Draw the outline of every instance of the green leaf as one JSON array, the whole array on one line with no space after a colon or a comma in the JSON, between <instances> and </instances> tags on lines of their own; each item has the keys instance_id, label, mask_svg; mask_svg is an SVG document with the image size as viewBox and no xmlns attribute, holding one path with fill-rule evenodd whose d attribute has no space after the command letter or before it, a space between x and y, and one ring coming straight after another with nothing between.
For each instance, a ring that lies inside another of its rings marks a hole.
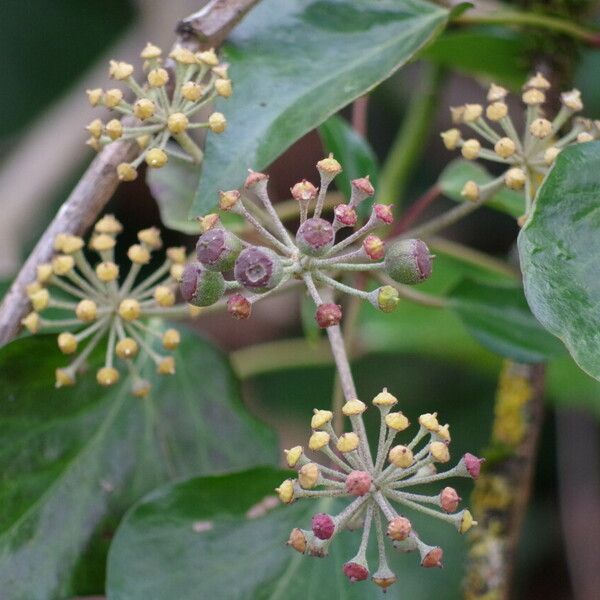
<instances>
[{"instance_id":1,"label":"green leaf","mask_svg":"<svg viewBox=\"0 0 600 600\"><path fill-rule=\"evenodd\" d=\"M540 362L563 354L564 350L561 344L542 327L531 313L520 286L496 285L485 284L471 280L463 280L450 293L450 307L457 313L472 336L480 343L493 352L520 362L531 363Z\"/></svg>"},{"instance_id":2,"label":"green leaf","mask_svg":"<svg viewBox=\"0 0 600 600\"><path fill-rule=\"evenodd\" d=\"M600 205L599 201L600 179L600 145L597 141L569 147L561 152L554 166L539 190L534 205L533 214L519 235L519 255L524 278L524 287L528 302L537 319L552 333L563 341L579 366L594 378L600 379L600 275Z\"/></svg>"},{"instance_id":3,"label":"green leaf","mask_svg":"<svg viewBox=\"0 0 600 600\"><path fill-rule=\"evenodd\" d=\"M195 600L202 598L270 600L309 600L343 598L348 600L381 599L381 589L368 581L352 585L342 574L342 564L354 556L360 540L359 532L344 532L332 543L329 556L322 558L304 556L283 545L293 527L309 528L311 516L316 512L336 512L348 502L303 500L290 505L267 509L265 516L250 519L246 512L259 504L289 473L270 469L255 470L219 477L196 478L156 490L130 511L118 531L109 554L107 593L109 600ZM452 527L422 522L416 517L417 526L424 539L444 545L446 568L426 571L419 567L418 558L411 554L400 555L390 549L391 567L398 575L403 597L419 600L434 598L441 600L455 599L459 593L464 542ZM371 569L377 568L376 549L373 542L369 558Z\"/></svg>"},{"instance_id":4,"label":"green leaf","mask_svg":"<svg viewBox=\"0 0 600 600\"><path fill-rule=\"evenodd\" d=\"M346 120L335 114L319 127L319 134L323 143L326 153L333 153L338 161L343 165L343 171L336 179L336 183L348 200L351 193L351 180L368 175L376 190L379 170L378 160L370 144L350 126ZM360 205L359 209L364 217L370 213L372 202L365 201Z\"/></svg>"},{"instance_id":5,"label":"green leaf","mask_svg":"<svg viewBox=\"0 0 600 600\"><path fill-rule=\"evenodd\" d=\"M529 64L526 57L526 39L520 33L503 28L488 27L470 28L466 30L456 30L446 31L440 36L422 53L421 57L470 75L481 76L517 91L525 80L529 71Z\"/></svg>"},{"instance_id":6,"label":"green leaf","mask_svg":"<svg viewBox=\"0 0 600 600\"><path fill-rule=\"evenodd\" d=\"M57 390L53 387L54 368L65 363L53 337L19 339L0 352L0 433L3 443L0 455L1 478L0 489L0 587L3 597L19 600L41 600L102 591L105 551L117 518L135 501L162 482L199 473L214 473L276 461L276 443L270 430L247 415L241 404L232 374L222 355L208 343L190 332L182 332L182 343L176 354L177 374L172 377L153 376L154 387L150 396L142 400L129 395L127 382L107 390L98 386L92 371L81 376L77 387Z\"/></svg>"},{"instance_id":7,"label":"green leaf","mask_svg":"<svg viewBox=\"0 0 600 600\"><path fill-rule=\"evenodd\" d=\"M234 85L234 94L226 103L218 101L216 109L225 113L229 123L227 131L220 135L208 135L200 184L192 210L192 216L209 212L215 204L217 190L237 188L243 183L247 167L260 170L266 167L294 142L347 104L370 90L393 73L440 31L446 21L448 11L422 0L380 0L376 3L369 0L301 0L294 2L263 0L236 29L223 51Z\"/></svg>"},{"instance_id":8,"label":"green leaf","mask_svg":"<svg viewBox=\"0 0 600 600\"><path fill-rule=\"evenodd\" d=\"M464 185L468 180L472 180L481 185L488 183L494 179L481 165L461 159L456 159L448 164L440 176L438 183L445 195L458 202L464 202L465 198L460 194ZM525 208L523 195L507 188L503 188L484 204L489 207L516 217L522 216Z\"/></svg>"}]
</instances>

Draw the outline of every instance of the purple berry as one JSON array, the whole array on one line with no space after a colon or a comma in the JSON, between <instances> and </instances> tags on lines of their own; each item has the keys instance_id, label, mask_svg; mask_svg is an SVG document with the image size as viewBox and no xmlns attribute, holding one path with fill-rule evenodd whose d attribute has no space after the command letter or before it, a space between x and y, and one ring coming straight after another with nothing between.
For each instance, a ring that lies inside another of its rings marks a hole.
<instances>
[{"instance_id":1,"label":"purple berry","mask_svg":"<svg viewBox=\"0 0 600 600\"><path fill-rule=\"evenodd\" d=\"M214 228L204 233L198 240L196 247L197 258L204 266L210 270L219 271L225 271L232 268L242 248L241 242L235 235L224 229L220 228Z\"/></svg>"},{"instance_id":2,"label":"purple berry","mask_svg":"<svg viewBox=\"0 0 600 600\"><path fill-rule=\"evenodd\" d=\"M187 302L196 306L202 307L211 305L218 301L223 295L225 291L225 282L221 273L206 270L203 266L197 263L190 263L185 266L180 284L180 289L183 299Z\"/></svg>"},{"instance_id":3,"label":"purple berry","mask_svg":"<svg viewBox=\"0 0 600 600\"><path fill-rule=\"evenodd\" d=\"M269 249L262 247L248 247L242 251L235 262L234 271L235 279L244 287L258 293L264 293L276 287L280 282L283 276L283 270L280 258L276 253Z\"/></svg>"},{"instance_id":4,"label":"purple berry","mask_svg":"<svg viewBox=\"0 0 600 600\"><path fill-rule=\"evenodd\" d=\"M333 246L335 235L333 227L329 221L319 218L310 218L303 223L298 230L296 235L296 239L298 246L303 253L313 256L321 255Z\"/></svg>"}]
</instances>

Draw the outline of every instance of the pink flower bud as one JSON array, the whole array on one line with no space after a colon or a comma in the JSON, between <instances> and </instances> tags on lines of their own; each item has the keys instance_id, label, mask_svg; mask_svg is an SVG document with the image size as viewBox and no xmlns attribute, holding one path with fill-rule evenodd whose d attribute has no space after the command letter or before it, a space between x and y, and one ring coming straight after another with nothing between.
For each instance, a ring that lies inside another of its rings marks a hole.
<instances>
[{"instance_id":1,"label":"pink flower bud","mask_svg":"<svg viewBox=\"0 0 600 600\"><path fill-rule=\"evenodd\" d=\"M440 505L445 512L451 513L456 511L461 500L457 493L455 489L451 487L445 487L440 494Z\"/></svg>"},{"instance_id":2,"label":"pink flower bud","mask_svg":"<svg viewBox=\"0 0 600 600\"><path fill-rule=\"evenodd\" d=\"M385 245L382 239L377 236L373 235L368 235L363 241L363 248L368 257L373 260L379 260L383 258L385 253Z\"/></svg>"},{"instance_id":3,"label":"pink flower bud","mask_svg":"<svg viewBox=\"0 0 600 600\"><path fill-rule=\"evenodd\" d=\"M313 516L312 521L312 531L317 538L324 540L330 539L334 533L335 527L335 523L331 516L325 513L318 513Z\"/></svg>"},{"instance_id":4,"label":"pink flower bud","mask_svg":"<svg viewBox=\"0 0 600 600\"><path fill-rule=\"evenodd\" d=\"M397 541L401 541L407 539L412 529L412 524L406 517L398 516L389 522L387 531L387 535L393 540Z\"/></svg>"},{"instance_id":5,"label":"pink flower bud","mask_svg":"<svg viewBox=\"0 0 600 600\"><path fill-rule=\"evenodd\" d=\"M357 221L357 216L356 212L353 207L347 204L339 204L334 208L334 212L335 220L342 225L352 227L356 225Z\"/></svg>"},{"instance_id":6,"label":"pink flower bud","mask_svg":"<svg viewBox=\"0 0 600 600\"><path fill-rule=\"evenodd\" d=\"M443 549L439 547L435 547L430 550L425 555L422 559L421 566L427 568L431 568L436 567L443 568L442 560L443 556Z\"/></svg>"},{"instance_id":7,"label":"pink flower bud","mask_svg":"<svg viewBox=\"0 0 600 600\"><path fill-rule=\"evenodd\" d=\"M382 223L389 224L393 223L392 205L375 204L373 208L373 212L377 220L381 221Z\"/></svg>"},{"instance_id":8,"label":"pink flower bud","mask_svg":"<svg viewBox=\"0 0 600 600\"><path fill-rule=\"evenodd\" d=\"M245 189L250 189L255 188L258 184L262 184L266 186L269 178L268 175L262 173L249 170L249 174L246 179L244 185Z\"/></svg>"},{"instance_id":9,"label":"pink flower bud","mask_svg":"<svg viewBox=\"0 0 600 600\"><path fill-rule=\"evenodd\" d=\"M342 318L342 307L339 305L331 303L326 303L321 305L317 308L315 318L320 328L327 328L339 324Z\"/></svg>"},{"instance_id":10,"label":"pink flower bud","mask_svg":"<svg viewBox=\"0 0 600 600\"><path fill-rule=\"evenodd\" d=\"M240 294L232 294L227 301L227 312L234 318L241 320L246 319L250 317L252 308L251 304L247 298Z\"/></svg>"},{"instance_id":11,"label":"pink flower bud","mask_svg":"<svg viewBox=\"0 0 600 600\"><path fill-rule=\"evenodd\" d=\"M353 471L348 474L345 485L348 493L354 496L362 496L366 494L370 491L372 480L370 473L363 471Z\"/></svg>"},{"instance_id":12,"label":"pink flower bud","mask_svg":"<svg viewBox=\"0 0 600 600\"><path fill-rule=\"evenodd\" d=\"M470 453L466 453L463 457L463 463L468 473L473 479L477 479L480 473L482 463L485 462L485 459L477 457Z\"/></svg>"},{"instance_id":13,"label":"pink flower bud","mask_svg":"<svg viewBox=\"0 0 600 600\"><path fill-rule=\"evenodd\" d=\"M310 218L303 223L298 230L296 236L296 240L301 251L309 255L321 255L333 246L335 235L333 228L330 222L324 219L318 218Z\"/></svg>"},{"instance_id":14,"label":"pink flower bud","mask_svg":"<svg viewBox=\"0 0 600 600\"><path fill-rule=\"evenodd\" d=\"M365 198L373 196L375 192L374 188L370 181L369 176L362 178L358 178L351 181L352 188L364 196Z\"/></svg>"},{"instance_id":15,"label":"pink flower bud","mask_svg":"<svg viewBox=\"0 0 600 600\"><path fill-rule=\"evenodd\" d=\"M300 182L296 183L290 190L293 198L298 201L305 201L305 202L314 200L317 196L318 190L312 183L305 179Z\"/></svg>"},{"instance_id":16,"label":"pink flower bud","mask_svg":"<svg viewBox=\"0 0 600 600\"><path fill-rule=\"evenodd\" d=\"M353 561L349 561L343 565L343 571L346 576L353 583L360 581L366 580L369 576L369 572L367 568L363 565Z\"/></svg>"}]
</instances>

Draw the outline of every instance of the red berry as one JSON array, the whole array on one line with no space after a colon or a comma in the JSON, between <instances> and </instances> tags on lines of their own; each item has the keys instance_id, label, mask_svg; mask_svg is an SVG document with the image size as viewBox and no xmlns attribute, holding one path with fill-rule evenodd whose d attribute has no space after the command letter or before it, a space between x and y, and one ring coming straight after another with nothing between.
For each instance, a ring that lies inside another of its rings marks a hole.
<instances>
[{"instance_id":1,"label":"red berry","mask_svg":"<svg viewBox=\"0 0 600 600\"><path fill-rule=\"evenodd\" d=\"M252 308L250 301L241 294L232 294L227 301L227 312L234 318L241 320L246 319L250 317Z\"/></svg>"},{"instance_id":2,"label":"red berry","mask_svg":"<svg viewBox=\"0 0 600 600\"><path fill-rule=\"evenodd\" d=\"M326 540L331 538L335 530L335 523L331 516L325 513L318 513L313 516L312 521L312 531L316 537L322 540Z\"/></svg>"},{"instance_id":3,"label":"red berry","mask_svg":"<svg viewBox=\"0 0 600 600\"><path fill-rule=\"evenodd\" d=\"M320 328L327 328L339 324L342 318L342 307L339 305L331 303L320 304L318 308L317 307L315 318Z\"/></svg>"},{"instance_id":4,"label":"red berry","mask_svg":"<svg viewBox=\"0 0 600 600\"><path fill-rule=\"evenodd\" d=\"M345 563L343 567L343 571L346 576L353 583L360 581L366 580L369 576L369 572L367 568L361 564L354 562L350 561Z\"/></svg>"}]
</instances>

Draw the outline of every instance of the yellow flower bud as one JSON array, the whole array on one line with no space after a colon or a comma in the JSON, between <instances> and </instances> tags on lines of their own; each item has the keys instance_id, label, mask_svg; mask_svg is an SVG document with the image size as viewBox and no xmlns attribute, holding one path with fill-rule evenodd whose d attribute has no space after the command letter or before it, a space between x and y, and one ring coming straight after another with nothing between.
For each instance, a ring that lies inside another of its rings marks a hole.
<instances>
[{"instance_id":1,"label":"yellow flower bud","mask_svg":"<svg viewBox=\"0 0 600 600\"><path fill-rule=\"evenodd\" d=\"M176 300L174 292L170 288L166 286L156 286L154 293L154 299L160 306L165 307L173 306Z\"/></svg>"},{"instance_id":2,"label":"yellow flower bud","mask_svg":"<svg viewBox=\"0 0 600 600\"><path fill-rule=\"evenodd\" d=\"M552 133L552 125L550 121L544 118L536 118L531 124L529 128L530 133L535 137L541 139L545 138Z\"/></svg>"},{"instance_id":3,"label":"yellow flower bud","mask_svg":"<svg viewBox=\"0 0 600 600\"><path fill-rule=\"evenodd\" d=\"M338 440L336 446L339 452L344 453L350 452L356 450L359 445L359 438L357 434L353 432L348 432L341 435Z\"/></svg>"},{"instance_id":4,"label":"yellow flower bud","mask_svg":"<svg viewBox=\"0 0 600 600\"><path fill-rule=\"evenodd\" d=\"M185 114L179 112L177 113L170 114L167 120L167 125L170 132L174 134L179 134L184 132L188 127L189 121Z\"/></svg>"},{"instance_id":5,"label":"yellow flower bud","mask_svg":"<svg viewBox=\"0 0 600 600\"><path fill-rule=\"evenodd\" d=\"M125 62L110 60L109 76L118 80L125 80L133 74L134 69L132 65Z\"/></svg>"},{"instance_id":6,"label":"yellow flower bud","mask_svg":"<svg viewBox=\"0 0 600 600\"><path fill-rule=\"evenodd\" d=\"M212 68L212 72L219 78L224 79L229 79L228 71L228 67L230 67L226 64L221 64L223 65L218 65Z\"/></svg>"},{"instance_id":7,"label":"yellow flower bud","mask_svg":"<svg viewBox=\"0 0 600 600\"><path fill-rule=\"evenodd\" d=\"M112 235L106 234L99 234L92 237L89 243L90 248L98 252L102 252L113 249L115 245L116 241Z\"/></svg>"},{"instance_id":8,"label":"yellow flower bud","mask_svg":"<svg viewBox=\"0 0 600 600\"><path fill-rule=\"evenodd\" d=\"M94 107L98 105L102 97L103 90L100 87L95 89L91 89L86 90L86 94L87 94L90 105Z\"/></svg>"},{"instance_id":9,"label":"yellow flower bud","mask_svg":"<svg viewBox=\"0 0 600 600\"><path fill-rule=\"evenodd\" d=\"M73 269L74 265L74 260L72 256L68 255L59 255L54 257L52 261L52 268L54 274L60 276L65 275Z\"/></svg>"},{"instance_id":10,"label":"yellow flower bud","mask_svg":"<svg viewBox=\"0 0 600 600\"><path fill-rule=\"evenodd\" d=\"M304 489L311 489L315 487L319 479L320 473L319 466L315 463L308 463L303 465L298 472L298 479L300 486Z\"/></svg>"},{"instance_id":11,"label":"yellow flower bud","mask_svg":"<svg viewBox=\"0 0 600 600\"><path fill-rule=\"evenodd\" d=\"M68 332L63 332L58 335L57 342L59 348L62 353L67 354L72 354L76 352L78 345L78 341L76 337L72 333Z\"/></svg>"},{"instance_id":12,"label":"yellow flower bud","mask_svg":"<svg viewBox=\"0 0 600 600\"><path fill-rule=\"evenodd\" d=\"M140 317L141 312L141 308L139 303L136 299L132 298L124 298L120 303L118 308L118 312L122 319L127 321L131 321L135 320Z\"/></svg>"},{"instance_id":13,"label":"yellow flower bud","mask_svg":"<svg viewBox=\"0 0 600 600\"><path fill-rule=\"evenodd\" d=\"M513 140L507 137L504 137L497 141L494 147L495 152L502 158L506 159L512 156L516 151L516 146Z\"/></svg>"},{"instance_id":14,"label":"yellow flower bud","mask_svg":"<svg viewBox=\"0 0 600 600\"><path fill-rule=\"evenodd\" d=\"M123 228L120 222L111 214L104 215L95 225L94 229L97 233L106 234L111 234L115 235L121 232Z\"/></svg>"},{"instance_id":15,"label":"yellow flower bud","mask_svg":"<svg viewBox=\"0 0 600 600\"><path fill-rule=\"evenodd\" d=\"M197 60L193 52L188 49L178 45L173 49L168 56L181 64L186 64L190 65L193 64L197 64Z\"/></svg>"},{"instance_id":16,"label":"yellow flower bud","mask_svg":"<svg viewBox=\"0 0 600 600\"><path fill-rule=\"evenodd\" d=\"M214 112L209 116L208 123L209 127L213 133L221 133L226 130L227 122L223 114L219 112Z\"/></svg>"},{"instance_id":17,"label":"yellow flower bud","mask_svg":"<svg viewBox=\"0 0 600 600\"><path fill-rule=\"evenodd\" d=\"M160 230L155 227L151 227L139 231L137 235L139 241L147 246L152 249L158 249L162 247L162 243Z\"/></svg>"},{"instance_id":18,"label":"yellow flower bud","mask_svg":"<svg viewBox=\"0 0 600 600\"><path fill-rule=\"evenodd\" d=\"M156 168L160 168L164 166L168 161L168 157L166 153L162 150L158 148L152 148L146 152L145 156L145 160L149 167Z\"/></svg>"},{"instance_id":19,"label":"yellow flower bud","mask_svg":"<svg viewBox=\"0 0 600 600\"><path fill-rule=\"evenodd\" d=\"M549 166L553 164L556 158L560 152L559 148L555 146L551 146L545 150L544 157L544 162Z\"/></svg>"},{"instance_id":20,"label":"yellow flower bud","mask_svg":"<svg viewBox=\"0 0 600 600\"><path fill-rule=\"evenodd\" d=\"M300 459L303 454L303 450L302 446L296 446L288 450L284 450L286 457L286 462L290 468L294 468Z\"/></svg>"},{"instance_id":21,"label":"yellow flower bud","mask_svg":"<svg viewBox=\"0 0 600 600\"><path fill-rule=\"evenodd\" d=\"M330 438L329 434L323 431L315 431L309 439L309 448L314 451L320 450L328 445Z\"/></svg>"},{"instance_id":22,"label":"yellow flower bud","mask_svg":"<svg viewBox=\"0 0 600 600\"><path fill-rule=\"evenodd\" d=\"M418 421L421 426L431 432L436 432L439 428L439 423L437 419L437 413L425 413L420 415Z\"/></svg>"},{"instance_id":23,"label":"yellow flower bud","mask_svg":"<svg viewBox=\"0 0 600 600\"><path fill-rule=\"evenodd\" d=\"M134 244L129 248L127 253L128 257L133 263L140 264L147 264L150 260L150 252L144 247L138 244Z\"/></svg>"},{"instance_id":24,"label":"yellow flower bud","mask_svg":"<svg viewBox=\"0 0 600 600\"><path fill-rule=\"evenodd\" d=\"M155 59L160 57L163 51L158 47L148 42L140 54L140 57L147 60Z\"/></svg>"},{"instance_id":25,"label":"yellow flower bud","mask_svg":"<svg viewBox=\"0 0 600 600\"><path fill-rule=\"evenodd\" d=\"M163 357L160 361L157 366L157 373L163 375L173 375L175 372L175 359L171 356L166 356L168 357Z\"/></svg>"},{"instance_id":26,"label":"yellow flower bud","mask_svg":"<svg viewBox=\"0 0 600 600\"><path fill-rule=\"evenodd\" d=\"M108 90L104 93L103 100L104 105L108 108L113 108L119 105L123 99L123 92L117 88L112 89Z\"/></svg>"},{"instance_id":27,"label":"yellow flower bud","mask_svg":"<svg viewBox=\"0 0 600 600\"><path fill-rule=\"evenodd\" d=\"M366 404L358 399L353 399L347 402L342 406L342 411L345 416L352 416L362 414L367 408Z\"/></svg>"},{"instance_id":28,"label":"yellow flower bud","mask_svg":"<svg viewBox=\"0 0 600 600\"><path fill-rule=\"evenodd\" d=\"M240 199L241 195L237 190L231 190L225 192L221 191L219 194L219 208L224 211L228 211L232 209L236 205Z\"/></svg>"},{"instance_id":29,"label":"yellow flower bud","mask_svg":"<svg viewBox=\"0 0 600 600\"><path fill-rule=\"evenodd\" d=\"M183 98L189 101L194 102L198 101L202 97L203 93L203 89L201 85L195 82L190 81L185 83L181 86L181 94Z\"/></svg>"},{"instance_id":30,"label":"yellow flower bud","mask_svg":"<svg viewBox=\"0 0 600 600\"><path fill-rule=\"evenodd\" d=\"M459 124L463 123L464 119L465 106L460 106L456 107L450 107L451 119L453 124Z\"/></svg>"},{"instance_id":31,"label":"yellow flower bud","mask_svg":"<svg viewBox=\"0 0 600 600\"><path fill-rule=\"evenodd\" d=\"M401 412L392 412L385 416L385 422L388 427L395 430L400 432L405 430L411 425L407 417Z\"/></svg>"},{"instance_id":32,"label":"yellow flower bud","mask_svg":"<svg viewBox=\"0 0 600 600\"><path fill-rule=\"evenodd\" d=\"M531 106L539 105L545 102L545 95L543 91L533 88L532 88L525 91L522 96L522 100L526 105Z\"/></svg>"},{"instance_id":33,"label":"yellow flower bud","mask_svg":"<svg viewBox=\"0 0 600 600\"><path fill-rule=\"evenodd\" d=\"M217 56L214 49L210 48L208 50L196 53L196 59L206 65L211 67L215 67L219 64Z\"/></svg>"},{"instance_id":34,"label":"yellow flower bud","mask_svg":"<svg viewBox=\"0 0 600 600\"><path fill-rule=\"evenodd\" d=\"M390 407L394 405L398 402L397 398L388 392L386 387L380 393L376 395L372 402L375 406L379 406Z\"/></svg>"},{"instance_id":35,"label":"yellow flower bud","mask_svg":"<svg viewBox=\"0 0 600 600\"><path fill-rule=\"evenodd\" d=\"M330 153L328 157L321 160L317 162L317 169L322 173L332 178L337 176L342 172L342 168L339 162L334 158L333 153Z\"/></svg>"},{"instance_id":36,"label":"yellow flower bud","mask_svg":"<svg viewBox=\"0 0 600 600\"><path fill-rule=\"evenodd\" d=\"M170 247L166 249L166 254L169 260L174 263L179 264L184 264L186 261L186 250L184 246L178 247Z\"/></svg>"},{"instance_id":37,"label":"yellow flower bud","mask_svg":"<svg viewBox=\"0 0 600 600\"><path fill-rule=\"evenodd\" d=\"M36 281L34 281L26 285L26 292L29 298L34 294L39 291L43 289L44 289L40 282Z\"/></svg>"},{"instance_id":38,"label":"yellow flower bud","mask_svg":"<svg viewBox=\"0 0 600 600\"><path fill-rule=\"evenodd\" d=\"M139 98L135 103L133 107L133 111L135 116L142 120L148 119L153 116L156 108L154 102L147 98Z\"/></svg>"},{"instance_id":39,"label":"yellow flower bud","mask_svg":"<svg viewBox=\"0 0 600 600\"><path fill-rule=\"evenodd\" d=\"M228 98L232 95L232 85L230 79L216 79L214 84L215 90L218 95L223 97Z\"/></svg>"},{"instance_id":40,"label":"yellow flower bud","mask_svg":"<svg viewBox=\"0 0 600 600\"><path fill-rule=\"evenodd\" d=\"M123 133L123 128L119 119L113 119L107 123L105 127L105 130L108 136L113 140L115 140L121 137Z\"/></svg>"},{"instance_id":41,"label":"yellow flower bud","mask_svg":"<svg viewBox=\"0 0 600 600\"><path fill-rule=\"evenodd\" d=\"M92 300L88 299L82 299L77 305L75 311L77 318L83 322L90 322L96 320L97 316L97 307L96 303Z\"/></svg>"},{"instance_id":42,"label":"yellow flower bud","mask_svg":"<svg viewBox=\"0 0 600 600\"><path fill-rule=\"evenodd\" d=\"M447 442L451 442L451 437L449 429L449 424L445 424L444 426L439 426L439 427L435 434L439 438L443 441Z\"/></svg>"},{"instance_id":43,"label":"yellow flower bud","mask_svg":"<svg viewBox=\"0 0 600 600\"><path fill-rule=\"evenodd\" d=\"M477 139L474 138L464 141L461 151L463 157L469 160L473 160L478 158L480 153L481 147L480 143Z\"/></svg>"},{"instance_id":44,"label":"yellow flower bud","mask_svg":"<svg viewBox=\"0 0 600 600\"><path fill-rule=\"evenodd\" d=\"M483 107L479 104L465 104L464 111L462 116L465 123L473 122L480 118L483 112Z\"/></svg>"},{"instance_id":45,"label":"yellow flower bud","mask_svg":"<svg viewBox=\"0 0 600 600\"><path fill-rule=\"evenodd\" d=\"M41 324L39 315L35 312L30 312L26 317L21 320L21 324L31 333L34 334L38 332Z\"/></svg>"},{"instance_id":46,"label":"yellow flower bud","mask_svg":"<svg viewBox=\"0 0 600 600\"><path fill-rule=\"evenodd\" d=\"M55 371L55 387L58 388L74 385L75 381L75 377L73 372L69 369L57 368Z\"/></svg>"},{"instance_id":47,"label":"yellow flower bud","mask_svg":"<svg viewBox=\"0 0 600 600\"><path fill-rule=\"evenodd\" d=\"M508 170L505 174L504 180L507 187L514 190L520 190L524 187L526 179L525 173L522 169L514 167Z\"/></svg>"},{"instance_id":48,"label":"yellow flower bud","mask_svg":"<svg viewBox=\"0 0 600 600\"><path fill-rule=\"evenodd\" d=\"M527 88L536 88L542 90L546 90L550 88L550 83L542 74L538 72L535 76L529 79L526 83L524 87Z\"/></svg>"},{"instance_id":49,"label":"yellow flower bud","mask_svg":"<svg viewBox=\"0 0 600 600\"><path fill-rule=\"evenodd\" d=\"M151 384L147 380L143 379L136 379L133 383L131 388L131 392L133 396L140 398L146 397L149 393L151 389Z\"/></svg>"},{"instance_id":50,"label":"yellow flower bud","mask_svg":"<svg viewBox=\"0 0 600 600\"><path fill-rule=\"evenodd\" d=\"M315 409L314 414L311 420L311 429L319 429L331 421L333 417L333 412L326 410L319 410Z\"/></svg>"},{"instance_id":51,"label":"yellow flower bud","mask_svg":"<svg viewBox=\"0 0 600 600\"><path fill-rule=\"evenodd\" d=\"M53 241L53 246L54 250L61 252L63 251L63 245L69 234L64 233L60 233L55 236L55 237Z\"/></svg>"},{"instance_id":52,"label":"yellow flower bud","mask_svg":"<svg viewBox=\"0 0 600 600\"><path fill-rule=\"evenodd\" d=\"M115 347L115 352L118 357L122 359L130 359L136 356L138 352L139 348L137 343L134 339L129 337L125 337L118 342Z\"/></svg>"},{"instance_id":53,"label":"yellow flower bud","mask_svg":"<svg viewBox=\"0 0 600 600\"><path fill-rule=\"evenodd\" d=\"M168 83L169 79L169 74L165 69L161 68L155 68L150 71L147 76L148 83L153 87L162 87Z\"/></svg>"},{"instance_id":54,"label":"yellow flower bud","mask_svg":"<svg viewBox=\"0 0 600 600\"><path fill-rule=\"evenodd\" d=\"M47 263L43 263L36 267L36 278L38 282L43 283L47 282L53 274L53 268L51 264Z\"/></svg>"},{"instance_id":55,"label":"yellow flower bud","mask_svg":"<svg viewBox=\"0 0 600 600\"><path fill-rule=\"evenodd\" d=\"M577 135L576 141L579 143L586 143L594 140L594 138L590 133L586 132L583 132Z\"/></svg>"},{"instance_id":56,"label":"yellow flower bud","mask_svg":"<svg viewBox=\"0 0 600 600\"><path fill-rule=\"evenodd\" d=\"M115 368L111 367L102 367L97 371L96 378L98 383L103 386L107 387L115 384L119 379L119 372Z\"/></svg>"},{"instance_id":57,"label":"yellow flower bud","mask_svg":"<svg viewBox=\"0 0 600 600\"><path fill-rule=\"evenodd\" d=\"M498 101L491 104L486 108L486 115L489 120L494 121L498 121L505 117L508 113L508 108L506 104L502 101Z\"/></svg>"},{"instance_id":58,"label":"yellow flower bud","mask_svg":"<svg viewBox=\"0 0 600 600\"><path fill-rule=\"evenodd\" d=\"M170 273L170 277L177 282L180 282L183 275L184 269L184 265L182 264L175 264L171 266L169 273ZM197 308L201 308L199 307L194 307Z\"/></svg>"},{"instance_id":59,"label":"yellow flower bud","mask_svg":"<svg viewBox=\"0 0 600 600\"><path fill-rule=\"evenodd\" d=\"M66 254L72 254L82 249L84 245L84 242L82 238L78 236L65 234L62 238L61 243L61 251Z\"/></svg>"},{"instance_id":60,"label":"yellow flower bud","mask_svg":"<svg viewBox=\"0 0 600 600\"><path fill-rule=\"evenodd\" d=\"M561 101L564 106L575 112L581 111L583 108L583 104L581 100L581 95L579 90L573 89L572 91L561 93Z\"/></svg>"},{"instance_id":61,"label":"yellow flower bud","mask_svg":"<svg viewBox=\"0 0 600 600\"><path fill-rule=\"evenodd\" d=\"M44 310L48 306L50 299L50 295L47 289L41 289L34 293L29 296L30 301L35 312Z\"/></svg>"},{"instance_id":62,"label":"yellow flower bud","mask_svg":"<svg viewBox=\"0 0 600 600\"><path fill-rule=\"evenodd\" d=\"M195 318L202 314L203 312L203 308L190 304L187 305L188 314L191 318Z\"/></svg>"},{"instance_id":63,"label":"yellow flower bud","mask_svg":"<svg viewBox=\"0 0 600 600\"><path fill-rule=\"evenodd\" d=\"M430 443L429 447L429 451L431 455L436 462L445 463L450 460L450 455L447 444L443 442L439 441L435 441Z\"/></svg>"},{"instance_id":64,"label":"yellow flower bud","mask_svg":"<svg viewBox=\"0 0 600 600\"><path fill-rule=\"evenodd\" d=\"M294 499L294 491L293 480L287 478L275 491L278 495L280 501L285 504L290 504Z\"/></svg>"},{"instance_id":65,"label":"yellow flower bud","mask_svg":"<svg viewBox=\"0 0 600 600\"><path fill-rule=\"evenodd\" d=\"M151 136L149 135L144 135L136 138L135 138L139 148L142 150L146 149L149 144L151 140Z\"/></svg>"},{"instance_id":66,"label":"yellow flower bud","mask_svg":"<svg viewBox=\"0 0 600 600\"><path fill-rule=\"evenodd\" d=\"M465 197L468 200L474 202L480 199L480 189L476 182L469 180L464 185L461 191L461 196Z\"/></svg>"},{"instance_id":67,"label":"yellow flower bud","mask_svg":"<svg viewBox=\"0 0 600 600\"><path fill-rule=\"evenodd\" d=\"M460 514L460 519L458 523L458 531L462 534L466 533L470 529L478 524L473 518L473 517L469 510L463 510Z\"/></svg>"},{"instance_id":68,"label":"yellow flower bud","mask_svg":"<svg viewBox=\"0 0 600 600\"><path fill-rule=\"evenodd\" d=\"M98 138L102 135L103 129L103 124L101 120L97 118L92 121L87 125L86 129L90 134L94 138Z\"/></svg>"},{"instance_id":69,"label":"yellow flower bud","mask_svg":"<svg viewBox=\"0 0 600 600\"><path fill-rule=\"evenodd\" d=\"M163 347L168 350L173 350L177 348L180 344L181 338L179 331L175 329L170 328L163 333L162 340Z\"/></svg>"},{"instance_id":70,"label":"yellow flower bud","mask_svg":"<svg viewBox=\"0 0 600 600\"><path fill-rule=\"evenodd\" d=\"M216 213L212 213L203 217L199 217L198 220L202 233L204 233L209 230L214 228L219 222L219 217Z\"/></svg>"},{"instance_id":71,"label":"yellow flower bud","mask_svg":"<svg viewBox=\"0 0 600 600\"><path fill-rule=\"evenodd\" d=\"M413 452L407 447L402 445L397 445L392 448L389 453L388 456L390 463L399 468L408 468L413 464L414 460Z\"/></svg>"},{"instance_id":72,"label":"yellow flower bud","mask_svg":"<svg viewBox=\"0 0 600 600\"><path fill-rule=\"evenodd\" d=\"M461 140L461 132L456 128L452 128L440 134L442 138L444 145L447 150L454 150L458 145Z\"/></svg>"},{"instance_id":73,"label":"yellow flower bud","mask_svg":"<svg viewBox=\"0 0 600 600\"><path fill-rule=\"evenodd\" d=\"M507 96L508 92L505 88L493 83L490 86L487 96L488 102L495 102L503 100Z\"/></svg>"},{"instance_id":74,"label":"yellow flower bud","mask_svg":"<svg viewBox=\"0 0 600 600\"><path fill-rule=\"evenodd\" d=\"M131 163L121 162L117 167L117 174L120 181L129 182L133 181L137 178L138 174L136 169Z\"/></svg>"}]
</instances>

